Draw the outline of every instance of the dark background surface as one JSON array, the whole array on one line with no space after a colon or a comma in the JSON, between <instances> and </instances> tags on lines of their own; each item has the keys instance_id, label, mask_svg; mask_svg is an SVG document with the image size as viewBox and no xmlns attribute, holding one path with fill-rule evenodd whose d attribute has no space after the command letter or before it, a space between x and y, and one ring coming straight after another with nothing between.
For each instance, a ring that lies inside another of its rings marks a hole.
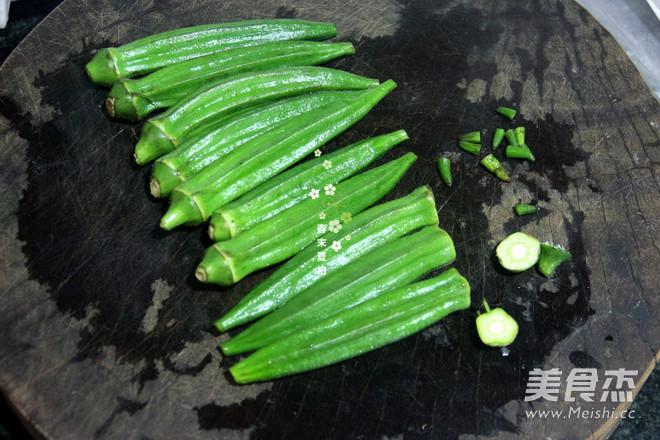
<instances>
[{"instance_id":1,"label":"dark background surface","mask_svg":"<svg viewBox=\"0 0 660 440\"><path fill-rule=\"evenodd\" d=\"M631 406L631 410L636 410L636 419L623 420L611 438L617 440L630 438L641 439L656 439L660 430L660 405L657 397L660 390L660 373L656 367ZM9 22L6 29L0 31L0 62L4 60L18 43L53 9L62 1L55 0L21 0L12 4L10 14ZM27 432L16 419L6 402L3 399L0 403L0 438L17 439L31 438Z\"/></svg>"}]
</instances>

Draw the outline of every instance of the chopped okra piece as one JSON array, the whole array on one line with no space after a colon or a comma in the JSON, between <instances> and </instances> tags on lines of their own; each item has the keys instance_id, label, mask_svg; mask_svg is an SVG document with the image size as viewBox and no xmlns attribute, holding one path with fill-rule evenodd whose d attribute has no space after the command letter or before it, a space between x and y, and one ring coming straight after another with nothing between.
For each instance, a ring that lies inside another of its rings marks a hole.
<instances>
[{"instance_id":1,"label":"chopped okra piece","mask_svg":"<svg viewBox=\"0 0 660 440\"><path fill-rule=\"evenodd\" d=\"M509 129L505 131L505 136L511 146L519 147L517 146L519 146L515 132L513 129Z\"/></svg>"},{"instance_id":2,"label":"chopped okra piece","mask_svg":"<svg viewBox=\"0 0 660 440\"><path fill-rule=\"evenodd\" d=\"M525 144L525 127L520 126L514 129L515 136L517 143L517 144L521 146Z\"/></svg>"},{"instance_id":3,"label":"chopped okra piece","mask_svg":"<svg viewBox=\"0 0 660 440\"><path fill-rule=\"evenodd\" d=\"M511 120L515 117L516 113L516 110L510 108L504 107L497 107L497 112Z\"/></svg>"},{"instance_id":4,"label":"chopped okra piece","mask_svg":"<svg viewBox=\"0 0 660 440\"><path fill-rule=\"evenodd\" d=\"M451 164L450 159L446 157L441 157L443 158L438 159L438 166L442 180L447 186L451 186L453 182L451 172Z\"/></svg>"},{"instance_id":5,"label":"chopped okra piece","mask_svg":"<svg viewBox=\"0 0 660 440\"><path fill-rule=\"evenodd\" d=\"M512 272L522 272L534 266L539 260L541 245L536 238L521 232L515 232L500 242L496 249L496 255L501 265L506 269Z\"/></svg>"},{"instance_id":6,"label":"chopped okra piece","mask_svg":"<svg viewBox=\"0 0 660 440\"><path fill-rule=\"evenodd\" d=\"M546 276L550 276L559 265L572 257L571 253L561 247L543 243L540 246L540 255L538 263L539 270Z\"/></svg>"},{"instance_id":7,"label":"chopped okra piece","mask_svg":"<svg viewBox=\"0 0 660 440\"><path fill-rule=\"evenodd\" d=\"M534 214L538 211L538 207L536 205L524 204L518 204L516 205L515 205L514 209L517 215L521 216L522 215Z\"/></svg>"},{"instance_id":8,"label":"chopped okra piece","mask_svg":"<svg viewBox=\"0 0 660 440\"><path fill-rule=\"evenodd\" d=\"M494 154L489 154L482 159L480 163L502 181L509 182L511 180L507 171L501 164L493 155Z\"/></svg>"},{"instance_id":9,"label":"chopped okra piece","mask_svg":"<svg viewBox=\"0 0 660 440\"><path fill-rule=\"evenodd\" d=\"M495 131L492 142L492 148L495 149L500 145L504 137L505 133L505 131L501 128L497 128Z\"/></svg>"},{"instance_id":10,"label":"chopped okra piece","mask_svg":"<svg viewBox=\"0 0 660 440\"><path fill-rule=\"evenodd\" d=\"M503 347L511 344L515 339L518 333L519 327L518 322L501 308L490 309L485 299L483 302L486 312L479 315L476 319L476 325L479 337L484 344L495 347Z\"/></svg>"},{"instance_id":11,"label":"chopped okra piece","mask_svg":"<svg viewBox=\"0 0 660 440\"><path fill-rule=\"evenodd\" d=\"M465 151L472 154L477 155L479 154L481 147L481 145L477 143L466 141L459 141L459 147Z\"/></svg>"},{"instance_id":12,"label":"chopped okra piece","mask_svg":"<svg viewBox=\"0 0 660 440\"><path fill-rule=\"evenodd\" d=\"M506 147L505 153L505 157L510 158L525 159L531 161L535 161L535 158L533 154L526 144L518 146L510 145Z\"/></svg>"},{"instance_id":13,"label":"chopped okra piece","mask_svg":"<svg viewBox=\"0 0 660 440\"><path fill-rule=\"evenodd\" d=\"M474 132L466 133L464 134L459 137L459 140L464 141L466 141L476 143L481 143L481 133L478 131L472 131Z\"/></svg>"}]
</instances>

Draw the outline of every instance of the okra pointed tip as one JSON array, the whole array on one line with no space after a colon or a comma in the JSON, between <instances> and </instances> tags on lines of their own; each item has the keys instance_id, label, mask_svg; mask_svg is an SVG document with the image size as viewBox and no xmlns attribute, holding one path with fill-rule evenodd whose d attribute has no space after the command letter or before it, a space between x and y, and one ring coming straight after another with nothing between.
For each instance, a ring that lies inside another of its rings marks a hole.
<instances>
[{"instance_id":1,"label":"okra pointed tip","mask_svg":"<svg viewBox=\"0 0 660 440\"><path fill-rule=\"evenodd\" d=\"M100 49L97 53L85 66L85 70L90 80L96 84L107 87L111 87L118 78L116 67L110 53L107 49Z\"/></svg>"},{"instance_id":2,"label":"okra pointed tip","mask_svg":"<svg viewBox=\"0 0 660 440\"><path fill-rule=\"evenodd\" d=\"M163 132L155 121L149 120L144 124L140 138L136 144L134 154L136 162L141 166L173 150L175 147L173 139L168 136Z\"/></svg>"}]
</instances>

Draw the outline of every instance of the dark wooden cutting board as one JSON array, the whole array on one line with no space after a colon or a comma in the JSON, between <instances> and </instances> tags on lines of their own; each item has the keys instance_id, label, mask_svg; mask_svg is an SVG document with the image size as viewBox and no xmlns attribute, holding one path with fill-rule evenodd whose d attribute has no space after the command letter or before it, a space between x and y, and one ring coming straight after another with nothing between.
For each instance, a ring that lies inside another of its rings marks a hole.
<instances>
[{"instance_id":1,"label":"dark wooden cutting board","mask_svg":"<svg viewBox=\"0 0 660 440\"><path fill-rule=\"evenodd\" d=\"M637 391L658 357L659 315L658 284L660 204L657 173L660 160L660 104L613 38L582 9L568 0L535 2L350 0L346 2L295 1L65 1L7 59L0 73L0 204L2 214L0 248L0 387L36 434L50 439L95 438L333 438L520 438L603 439L619 422L613 417L538 418L526 415L529 410L625 410L629 403L565 401L565 379L558 401L524 401L530 370L559 368L565 377L576 368L595 368L602 384L607 370L632 370ZM412 138L386 156L385 161L412 150L420 157L387 201L428 183L436 195L441 226L453 237L458 254L454 266L471 281L473 306L406 340L326 369L270 382L239 387L226 374L235 359L222 357L216 345L227 337L212 330L211 323L271 272L260 272L227 289L199 284L192 274L208 243L201 228L163 232L157 224L167 204L149 198L147 184L149 168L133 165L132 150L141 126L109 120L103 110L105 92L89 83L82 68L96 50L169 29L203 23L267 17L289 17L334 22L341 32L337 39L355 42L357 54L330 64L363 75L396 81L400 86L359 123L323 149L327 151L368 136L405 128ZM536 162L503 160L513 176L513 183L499 182L478 164L478 159L456 149L457 134L480 129L488 139L493 129L524 125ZM549 280L533 270L516 275L504 273L493 261L493 247L509 233L521 230L566 247L574 254ZM507 352L483 347L475 334L474 319L483 298L509 311L521 324L521 334ZM434 162L442 154L454 159L454 186L441 184ZM536 202L542 208L536 216L516 217L511 208L518 202ZM494 113L498 104L517 108L518 116L512 123Z\"/></svg>"}]
</instances>

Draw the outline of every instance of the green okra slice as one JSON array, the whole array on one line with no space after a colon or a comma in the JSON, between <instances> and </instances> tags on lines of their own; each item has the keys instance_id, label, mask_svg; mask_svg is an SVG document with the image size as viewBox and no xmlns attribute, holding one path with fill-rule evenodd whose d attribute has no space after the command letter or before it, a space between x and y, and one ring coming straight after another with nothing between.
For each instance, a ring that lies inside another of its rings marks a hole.
<instances>
[{"instance_id":1,"label":"green okra slice","mask_svg":"<svg viewBox=\"0 0 660 440\"><path fill-rule=\"evenodd\" d=\"M474 155L478 155L481 149L481 144L468 141L460 140L458 143L459 148L469 153Z\"/></svg>"},{"instance_id":2,"label":"green okra slice","mask_svg":"<svg viewBox=\"0 0 660 440\"><path fill-rule=\"evenodd\" d=\"M454 312L466 309L471 305L470 284L457 270L452 268L435 277L392 290L332 316L321 319L303 330L260 349L231 367L230 372L238 384L267 380L312 370L351 358L405 338L428 327Z\"/></svg>"},{"instance_id":3,"label":"green okra slice","mask_svg":"<svg viewBox=\"0 0 660 440\"><path fill-rule=\"evenodd\" d=\"M517 110L510 108L501 106L497 108L497 112L510 120L512 120L515 116L517 112L515 111Z\"/></svg>"},{"instance_id":4,"label":"green okra slice","mask_svg":"<svg viewBox=\"0 0 660 440\"><path fill-rule=\"evenodd\" d=\"M339 212L354 216L365 209L385 195L399 180L416 159L414 153L408 153L400 158L352 177L326 190L324 194L320 195L324 188L312 190L306 200L270 218L232 239L216 243L208 248L195 273L196 277L201 281L225 285L233 284L254 271L273 265L293 256L324 233L317 228L320 216L333 217Z\"/></svg>"},{"instance_id":5,"label":"green okra slice","mask_svg":"<svg viewBox=\"0 0 660 440\"><path fill-rule=\"evenodd\" d=\"M330 275L324 276L317 282L250 326L234 337L219 345L225 355L231 355L256 350L299 332L319 321L384 293L411 283L434 269L448 265L455 260L455 251L452 240L446 232L436 226L429 226L419 231L393 241L375 249Z\"/></svg>"},{"instance_id":6,"label":"green okra slice","mask_svg":"<svg viewBox=\"0 0 660 440\"><path fill-rule=\"evenodd\" d=\"M483 166L501 180L506 182L510 182L510 177L508 172L494 156L493 154L487 154L480 162Z\"/></svg>"},{"instance_id":7,"label":"green okra slice","mask_svg":"<svg viewBox=\"0 0 660 440\"><path fill-rule=\"evenodd\" d=\"M175 186L191 178L210 164L223 157L239 146L288 120L329 104L352 93L347 91L330 91L306 94L277 100L253 106L229 118L222 118L197 128L185 136L178 147L169 153L159 158L153 163L150 180L151 193L155 197L163 197L169 195Z\"/></svg>"},{"instance_id":8,"label":"green okra slice","mask_svg":"<svg viewBox=\"0 0 660 440\"><path fill-rule=\"evenodd\" d=\"M170 196L171 203L168 210L161 219L161 227L168 230L182 224L197 225L209 218L214 211L239 197L298 161L339 134L362 118L397 85L391 79L379 86L359 92L303 115L294 118L236 148L223 158L212 163L192 178L175 187Z\"/></svg>"},{"instance_id":9,"label":"green okra slice","mask_svg":"<svg viewBox=\"0 0 660 440\"><path fill-rule=\"evenodd\" d=\"M545 243L540 243L540 253L538 261L538 267L541 273L548 277L552 275L557 266L572 257L572 254L568 251L560 247Z\"/></svg>"},{"instance_id":10,"label":"green okra slice","mask_svg":"<svg viewBox=\"0 0 660 440\"><path fill-rule=\"evenodd\" d=\"M505 151L505 155L507 158L526 159L530 161L535 161L535 157L531 151L526 144L517 146L511 145L507 146Z\"/></svg>"},{"instance_id":11,"label":"green okra slice","mask_svg":"<svg viewBox=\"0 0 660 440\"><path fill-rule=\"evenodd\" d=\"M447 186L451 186L453 182L451 171L451 163L450 159L446 157L438 158L438 166L441 177L443 181Z\"/></svg>"},{"instance_id":12,"label":"green okra slice","mask_svg":"<svg viewBox=\"0 0 660 440\"><path fill-rule=\"evenodd\" d=\"M252 46L240 47L210 54L170 65L138 79L124 79L117 82L112 88L106 100L106 107L110 116L135 121L140 120L153 111L169 107L193 93L209 82L240 73L281 67L306 66L322 64L335 58L355 52L352 43L330 43L307 41L278 41Z\"/></svg>"},{"instance_id":13,"label":"green okra slice","mask_svg":"<svg viewBox=\"0 0 660 440\"><path fill-rule=\"evenodd\" d=\"M102 48L85 67L90 79L96 84L111 87L117 79L139 76L175 63L227 49L244 46L250 46L273 41L325 39L336 36L337 30L334 24L290 19L265 19L203 25L178 29L160 33L137 40L119 47Z\"/></svg>"},{"instance_id":14,"label":"green okra slice","mask_svg":"<svg viewBox=\"0 0 660 440\"><path fill-rule=\"evenodd\" d=\"M173 150L185 134L197 127L236 110L270 100L312 92L327 90L358 90L372 88L379 84L378 80L367 78L340 70L317 66L307 67L287 67L237 74L211 83L162 113L147 120L142 129L141 135L135 147L135 159L138 164L144 164Z\"/></svg>"},{"instance_id":15,"label":"green okra slice","mask_svg":"<svg viewBox=\"0 0 660 440\"><path fill-rule=\"evenodd\" d=\"M514 206L514 210L518 216L533 214L538 211L538 207L536 205L526 204L517 204Z\"/></svg>"},{"instance_id":16,"label":"green okra slice","mask_svg":"<svg viewBox=\"0 0 660 440\"><path fill-rule=\"evenodd\" d=\"M505 134L505 130L501 128L496 128L493 138L492 143L492 148L494 149L498 148L501 143L503 139Z\"/></svg>"},{"instance_id":17,"label":"green okra slice","mask_svg":"<svg viewBox=\"0 0 660 440\"><path fill-rule=\"evenodd\" d=\"M342 249L325 251L314 244L307 246L285 263L243 298L240 302L221 318L214 323L217 328L223 331L254 320L274 310L304 290L320 280L319 270L323 270L327 276L347 265L352 264L361 256L404 235L426 226L438 225L438 218L433 193L427 185L415 190L406 196L374 206L352 217L338 232L329 231L322 236L328 246L335 242L340 243ZM324 225L332 220L326 219ZM322 258L318 257L322 251Z\"/></svg>"},{"instance_id":18,"label":"green okra slice","mask_svg":"<svg viewBox=\"0 0 660 440\"><path fill-rule=\"evenodd\" d=\"M238 199L220 208L213 213L209 222L209 236L216 242L234 237L253 226L304 200L311 190L330 182L334 184L340 182L365 168L396 145L409 138L404 129L388 134L363 140L329 154L321 156L296 166L266 181Z\"/></svg>"}]
</instances>

